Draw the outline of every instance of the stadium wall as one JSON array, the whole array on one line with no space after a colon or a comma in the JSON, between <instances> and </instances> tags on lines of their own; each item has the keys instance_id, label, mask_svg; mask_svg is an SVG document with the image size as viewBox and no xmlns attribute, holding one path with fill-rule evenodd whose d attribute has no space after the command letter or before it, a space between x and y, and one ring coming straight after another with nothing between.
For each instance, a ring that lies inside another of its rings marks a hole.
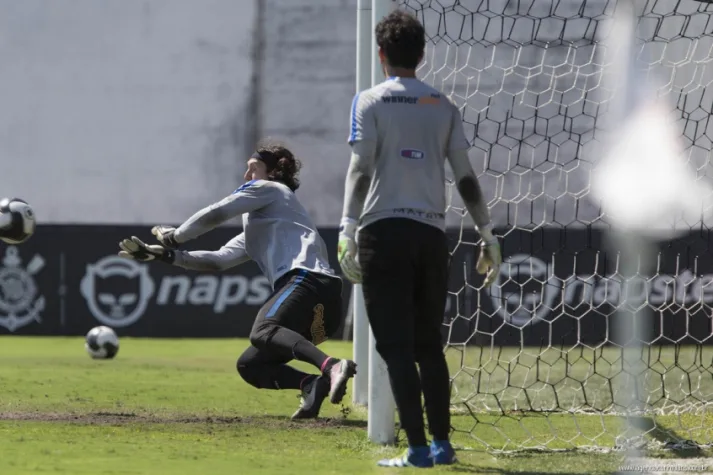
<instances>
[{"instance_id":1,"label":"stadium wall","mask_svg":"<svg viewBox=\"0 0 713 475\"><path fill-rule=\"evenodd\" d=\"M116 257L117 243L130 234L148 238L146 227L126 226L49 226L41 226L28 242L19 247L0 245L0 334L41 335L83 335L93 326L104 324L115 328L120 335L143 337L248 337L256 312L272 292L269 284L252 262L222 273L194 272L160 263L144 264ZM610 340L614 309L623 303L623 288L616 273L616 260L603 250L603 235L597 230L561 230L542 229L532 232L508 232L502 242L505 260L500 279L489 291L476 290L483 278L475 274L476 247L458 244L476 237L451 233L449 239L454 252L451 269L451 294L447 303L444 332L451 344L470 344L570 346L579 343L595 345ZM713 260L708 233L696 233L662 245L659 272L651 278L639 279L630 291L635 292L635 305L649 304L657 311L653 329L659 343L712 342L711 309L713 302ZM222 228L200 238L186 248L215 249L235 235L237 228ZM338 229L320 229L328 248L331 261L335 263ZM351 285L345 284L343 311L346 315Z\"/></svg>"},{"instance_id":2,"label":"stadium wall","mask_svg":"<svg viewBox=\"0 0 713 475\"><path fill-rule=\"evenodd\" d=\"M0 161L0 195L16 195L31 201L41 222L59 224L168 224L181 222L198 209L222 197L242 181L243 160L259 137L270 136L285 140L303 161L303 186L298 195L320 227L339 223L349 151L345 142L349 110L355 87L356 0L110 0L64 0L60 3L41 0L0 0L0 56L4 64L0 83ZM504 124L518 103L509 94L494 96L502 89L520 91L528 85L520 74L497 75L510 69L515 56L528 68L542 55L514 54L513 44L499 44L495 58L502 67L489 68L480 80L477 94L470 93L469 74L448 75L455 66L454 52L439 44L436 57L447 64L426 64L422 76L445 87L472 120L487 105L488 120L480 121L472 159L487 198L499 197L492 209L495 223L529 225L555 221L573 227L595 221L601 211L587 200L588 167L577 167L582 152L578 137L592 138L593 120L583 111L571 109L571 139L557 139L557 148L544 141L531 149L510 137L528 136L534 129L533 120L525 122L526 129L505 131ZM569 49L554 45L547 49L547 64L566 64L574 60ZM475 48L469 67L481 70L493 51ZM492 8L514 18L519 12L514 3L500 0ZM516 21L510 33L513 39L525 41L533 32ZM548 84L549 72L529 79L541 91ZM593 61L589 49L583 46L576 63ZM461 217L456 213L448 215L449 225L459 225ZM548 7L535 3L532 7L539 16ZM557 103L547 105L547 114L557 114ZM579 85L571 94L584 94ZM570 89L565 79L559 87Z\"/></svg>"},{"instance_id":3,"label":"stadium wall","mask_svg":"<svg viewBox=\"0 0 713 475\"><path fill-rule=\"evenodd\" d=\"M61 2L0 0L0 57L4 66L0 84L0 161L0 196L20 196L34 204L40 222L63 224L148 224L181 222L198 209L234 190L243 180L244 162L258 137L270 136L287 141L304 160L302 199L321 226L338 223L349 150L345 142L349 107L354 91L356 0L109 0L65 0Z\"/></svg>"}]
</instances>

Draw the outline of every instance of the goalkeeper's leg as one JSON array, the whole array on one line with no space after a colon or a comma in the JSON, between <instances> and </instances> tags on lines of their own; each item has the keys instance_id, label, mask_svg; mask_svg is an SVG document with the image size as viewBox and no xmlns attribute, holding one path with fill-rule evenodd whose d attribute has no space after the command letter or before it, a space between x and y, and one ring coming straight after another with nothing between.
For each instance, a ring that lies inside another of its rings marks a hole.
<instances>
[{"instance_id":1,"label":"goalkeeper's leg","mask_svg":"<svg viewBox=\"0 0 713 475\"><path fill-rule=\"evenodd\" d=\"M416 261L414 255L421 226L425 226L408 219L384 219L364 227L359 233L359 262L362 270L364 298L368 317L376 343L376 348L386 364L401 425L408 440L409 449L405 456L394 459L380 460L379 465L397 467L415 466L428 467L434 465L426 439L421 400L421 383L416 363L414 331L415 306L415 279Z\"/></svg>"},{"instance_id":2,"label":"goalkeeper's leg","mask_svg":"<svg viewBox=\"0 0 713 475\"><path fill-rule=\"evenodd\" d=\"M301 391L302 400L298 411L292 415L293 419L314 418L318 416L321 406L329 391L329 382L318 375L302 372L286 364L291 358L287 358L250 346L239 358L237 364L238 372L246 382L257 388L278 390L283 389L297 389Z\"/></svg>"},{"instance_id":3,"label":"goalkeeper's leg","mask_svg":"<svg viewBox=\"0 0 713 475\"><path fill-rule=\"evenodd\" d=\"M286 364L292 358L286 358L268 351L260 350L253 346L249 346L237 360L237 369L242 378L249 384L259 389L270 389L274 390L287 389L301 389L303 385L315 376L295 369Z\"/></svg>"},{"instance_id":4,"label":"goalkeeper's leg","mask_svg":"<svg viewBox=\"0 0 713 475\"><path fill-rule=\"evenodd\" d=\"M330 401L335 404L340 402L346 392L347 382L356 373L356 366L354 362L331 357L323 352L316 346L328 338L339 326L342 312L341 291L341 279L301 270L296 270L281 278L275 286L277 290L259 311L250 336L251 343L258 349L280 356L285 359L295 359L310 363L321 371L322 375L329 384Z\"/></svg>"},{"instance_id":5,"label":"goalkeeper's leg","mask_svg":"<svg viewBox=\"0 0 713 475\"><path fill-rule=\"evenodd\" d=\"M416 282L415 354L420 370L421 382L429 428L432 435L431 452L436 464L450 464L456 462L455 453L449 441L450 425L450 381L448 367L443 349L441 333L444 310L446 305L449 265L449 254L446 235L435 227L420 234L421 249Z\"/></svg>"}]
</instances>

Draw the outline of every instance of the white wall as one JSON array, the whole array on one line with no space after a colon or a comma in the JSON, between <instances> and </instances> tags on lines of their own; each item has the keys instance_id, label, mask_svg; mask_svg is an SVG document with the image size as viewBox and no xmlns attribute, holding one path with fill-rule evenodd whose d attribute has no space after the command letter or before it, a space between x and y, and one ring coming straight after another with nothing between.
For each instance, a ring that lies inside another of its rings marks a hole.
<instances>
[{"instance_id":1,"label":"white wall","mask_svg":"<svg viewBox=\"0 0 713 475\"><path fill-rule=\"evenodd\" d=\"M257 0L0 0L0 195L17 195L32 201L42 222L176 223L234 189L241 182L245 158L257 136L283 138L304 162L300 198L320 226L335 226L340 218L349 150L346 142L349 109L355 86L356 0L261 0L262 22L258 22ZM448 9L445 23L435 3L427 11L426 30L442 41L430 46L420 76L447 92L466 111L467 132L475 144L470 154L497 224L538 225L551 222L574 226L595 220L601 210L586 199L591 165L585 146L594 142L593 119L605 97L597 92L597 56L583 38L585 21L576 19L583 0L552 2L496 0L486 4L468 2L476 29L459 28L464 17L459 9ZM708 55L713 31L706 12L695 15L696 1L657 0L663 11L680 10L661 24L660 35L673 38L680 31L693 38L703 37L692 52L689 39L660 40L649 45L665 59L650 67L678 83L704 84L708 87L686 87L688 120L678 119L699 174L710 178L710 138L713 122L709 120L713 78ZM605 2L588 0L585 14L599 18ZM541 46L564 35L574 46ZM537 20L536 46L516 46L532 40L533 15ZM650 39L657 22L648 22L641 35ZM479 39L478 45L448 43L460 35L460 40ZM448 223L457 225L461 218L453 212ZM585 35L591 40L595 30L590 24ZM416 0L405 0L411 7L424 3ZM548 16L555 6L561 17Z\"/></svg>"},{"instance_id":2,"label":"white wall","mask_svg":"<svg viewBox=\"0 0 713 475\"><path fill-rule=\"evenodd\" d=\"M0 195L18 195L32 202L41 222L124 223L180 222L201 206L233 190L244 167L237 156L245 150L246 105L252 69L250 52L254 21L254 0L0 0Z\"/></svg>"},{"instance_id":3,"label":"white wall","mask_svg":"<svg viewBox=\"0 0 713 475\"><path fill-rule=\"evenodd\" d=\"M344 179L349 162L350 150L347 144L350 105L355 92L356 42L356 0L268 0L266 13L263 88L263 135L283 137L303 161L302 187L297 193L319 225L338 226L342 208Z\"/></svg>"}]
</instances>

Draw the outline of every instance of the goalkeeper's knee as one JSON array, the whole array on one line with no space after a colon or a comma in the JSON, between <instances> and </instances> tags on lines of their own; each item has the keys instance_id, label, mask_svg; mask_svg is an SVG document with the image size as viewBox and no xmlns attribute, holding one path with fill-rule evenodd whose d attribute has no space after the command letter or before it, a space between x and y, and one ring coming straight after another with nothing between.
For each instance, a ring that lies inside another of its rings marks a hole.
<instances>
[{"instance_id":1,"label":"goalkeeper's knee","mask_svg":"<svg viewBox=\"0 0 713 475\"><path fill-rule=\"evenodd\" d=\"M278 326L274 324L262 324L256 328L252 331L249 338L251 344L256 348L261 349L265 349L269 346L270 341L277 330Z\"/></svg>"},{"instance_id":2,"label":"goalkeeper's knee","mask_svg":"<svg viewBox=\"0 0 713 475\"><path fill-rule=\"evenodd\" d=\"M236 366L238 372L244 381L254 387L261 389L269 389L273 388L274 384L262 364L255 364L244 360L242 356L238 360Z\"/></svg>"}]
</instances>

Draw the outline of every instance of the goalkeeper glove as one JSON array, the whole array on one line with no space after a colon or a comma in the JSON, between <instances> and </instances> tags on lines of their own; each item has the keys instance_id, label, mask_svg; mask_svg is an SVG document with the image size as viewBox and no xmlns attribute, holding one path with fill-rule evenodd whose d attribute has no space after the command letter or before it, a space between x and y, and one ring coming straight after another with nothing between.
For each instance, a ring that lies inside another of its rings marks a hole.
<instances>
[{"instance_id":1,"label":"goalkeeper glove","mask_svg":"<svg viewBox=\"0 0 713 475\"><path fill-rule=\"evenodd\" d=\"M175 230L177 229L171 226L159 225L153 227L151 231L158 241L165 247L171 249L177 249L179 245L174 236Z\"/></svg>"},{"instance_id":2,"label":"goalkeeper glove","mask_svg":"<svg viewBox=\"0 0 713 475\"><path fill-rule=\"evenodd\" d=\"M348 218L343 218L340 227L340 231L338 245L338 261L343 272L349 281L355 284L361 283L362 279L361 269L356 259L357 255L357 246L355 241L356 221Z\"/></svg>"},{"instance_id":3,"label":"goalkeeper glove","mask_svg":"<svg viewBox=\"0 0 713 475\"><path fill-rule=\"evenodd\" d=\"M157 260L171 264L174 262L175 252L160 245L148 245L141 241L138 237L132 236L131 239L124 239L118 244L121 249L118 255L124 258L145 262Z\"/></svg>"},{"instance_id":4,"label":"goalkeeper glove","mask_svg":"<svg viewBox=\"0 0 713 475\"><path fill-rule=\"evenodd\" d=\"M484 287L487 288L491 286L498 277L502 260L500 248L498 240L492 233L492 228L489 226L483 226L479 231L483 240L481 247L481 251L476 265L476 269L479 274L485 274Z\"/></svg>"}]
</instances>

